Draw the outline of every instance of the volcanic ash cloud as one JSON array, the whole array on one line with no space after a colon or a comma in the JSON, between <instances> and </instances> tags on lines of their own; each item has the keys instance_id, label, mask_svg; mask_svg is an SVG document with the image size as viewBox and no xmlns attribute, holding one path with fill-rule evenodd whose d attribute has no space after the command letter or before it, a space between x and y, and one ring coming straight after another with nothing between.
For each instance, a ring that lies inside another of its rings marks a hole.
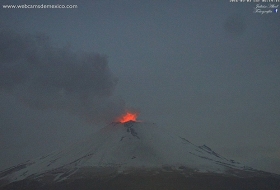
<instances>
[{"instance_id":1,"label":"volcanic ash cloud","mask_svg":"<svg viewBox=\"0 0 280 190\"><path fill-rule=\"evenodd\" d=\"M79 52L74 52L69 48L57 48L52 46L49 39L46 35L39 35L21 34L8 30L0 30L0 91L12 94L18 98L23 103L31 108L40 110L47 109L54 109L63 110L80 116L91 122L95 123L109 121L122 113L124 109L124 101L112 96L115 87L117 83L117 79L110 71L106 57L97 53Z\"/></svg>"}]
</instances>

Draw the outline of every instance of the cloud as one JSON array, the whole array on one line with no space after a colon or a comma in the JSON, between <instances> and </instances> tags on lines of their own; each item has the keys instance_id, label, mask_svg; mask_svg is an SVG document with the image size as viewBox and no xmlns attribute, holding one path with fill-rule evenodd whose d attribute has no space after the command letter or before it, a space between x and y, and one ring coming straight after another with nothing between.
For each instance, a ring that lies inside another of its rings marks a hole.
<instances>
[{"instance_id":1,"label":"cloud","mask_svg":"<svg viewBox=\"0 0 280 190\"><path fill-rule=\"evenodd\" d=\"M226 32L234 36L242 35L245 31L247 26L246 27L246 23L243 17L236 15L232 15L228 17L227 18L225 21L223 26Z\"/></svg>"},{"instance_id":2,"label":"cloud","mask_svg":"<svg viewBox=\"0 0 280 190\"><path fill-rule=\"evenodd\" d=\"M52 46L48 36L41 34L34 35L28 34L21 34L8 30L0 30L0 90L14 95L23 103L31 108L40 110L51 109L63 110L80 116L93 123L106 122L111 120L124 111L125 104L123 100L117 98L112 96L115 87L117 83L117 78L113 75L108 66L108 62L106 56L97 53L81 52L74 52L69 47L57 48Z\"/></svg>"}]
</instances>

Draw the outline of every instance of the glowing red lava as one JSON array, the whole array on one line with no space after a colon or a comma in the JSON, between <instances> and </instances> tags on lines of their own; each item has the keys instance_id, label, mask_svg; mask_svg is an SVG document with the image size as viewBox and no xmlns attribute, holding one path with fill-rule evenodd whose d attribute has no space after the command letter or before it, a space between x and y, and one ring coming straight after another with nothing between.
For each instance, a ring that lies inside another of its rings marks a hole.
<instances>
[{"instance_id":1,"label":"glowing red lava","mask_svg":"<svg viewBox=\"0 0 280 190\"><path fill-rule=\"evenodd\" d=\"M126 112L126 113L117 119L117 121L121 123L125 123L129 121L134 121L135 123L138 116L138 113L136 113Z\"/></svg>"}]
</instances>

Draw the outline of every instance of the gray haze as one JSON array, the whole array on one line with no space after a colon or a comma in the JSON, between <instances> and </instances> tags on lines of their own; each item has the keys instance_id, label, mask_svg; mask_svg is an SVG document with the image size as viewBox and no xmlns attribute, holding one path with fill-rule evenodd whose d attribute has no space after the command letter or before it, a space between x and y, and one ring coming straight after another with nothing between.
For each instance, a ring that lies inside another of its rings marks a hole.
<instances>
[{"instance_id":1,"label":"gray haze","mask_svg":"<svg viewBox=\"0 0 280 190\"><path fill-rule=\"evenodd\" d=\"M95 132L126 108L133 107L140 111L140 120L155 122L159 125L178 134L199 145L206 144L220 154L258 169L280 173L280 82L280 14L276 13L264 15L253 13L256 3L230 3L226 1L91 1L73 1L67 4L77 4L79 9L0 9L1 34L0 39L0 89L0 105L1 109L0 120L0 169L4 168L64 146ZM23 4L19 1L2 1L1 4ZM25 1L26 4L41 4L43 1ZM62 1L49 1L48 4L66 4Z\"/></svg>"}]
</instances>

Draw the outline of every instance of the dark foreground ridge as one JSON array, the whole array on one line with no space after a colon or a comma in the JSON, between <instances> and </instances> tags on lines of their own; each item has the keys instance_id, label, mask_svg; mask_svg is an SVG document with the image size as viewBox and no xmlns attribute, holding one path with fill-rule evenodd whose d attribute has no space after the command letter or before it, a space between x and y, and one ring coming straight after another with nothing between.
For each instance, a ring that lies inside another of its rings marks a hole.
<instances>
[{"instance_id":1,"label":"dark foreground ridge","mask_svg":"<svg viewBox=\"0 0 280 190\"><path fill-rule=\"evenodd\" d=\"M115 169L104 169L106 170L88 169L80 170L71 177L61 181L53 181L53 177L52 174L46 175L34 179L30 178L23 180L11 183L0 188L2 190L96 190L137 190L135 189L145 190L212 190L280 190L280 178L276 175L265 175L253 176L235 177L223 174L205 173L197 173L191 170L184 169L181 171L170 170L169 168L165 168L165 170L132 170L120 173Z\"/></svg>"}]
</instances>

